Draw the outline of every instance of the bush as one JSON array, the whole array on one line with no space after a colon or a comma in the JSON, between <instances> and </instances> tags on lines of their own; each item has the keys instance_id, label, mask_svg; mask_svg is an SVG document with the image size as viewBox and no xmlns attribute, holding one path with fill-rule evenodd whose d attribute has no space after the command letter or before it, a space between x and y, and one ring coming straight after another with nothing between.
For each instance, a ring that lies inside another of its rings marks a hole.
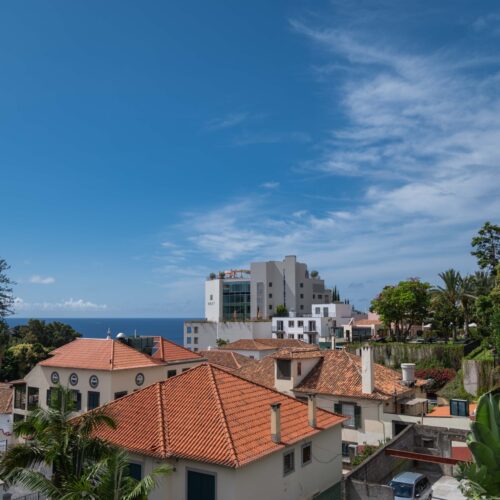
<instances>
[{"instance_id":1,"label":"bush","mask_svg":"<svg viewBox=\"0 0 500 500\"><path fill-rule=\"evenodd\" d=\"M448 400L453 399L459 399L474 400L474 396L465 391L463 384L463 375L461 370L459 370L456 375L456 377L447 384L438 392L438 396L442 397Z\"/></svg>"},{"instance_id":2,"label":"bush","mask_svg":"<svg viewBox=\"0 0 500 500\"><path fill-rule=\"evenodd\" d=\"M422 369L417 369L415 374L417 378L426 380L433 379L432 390L437 390L443 387L452 380L456 377L456 371L452 369L446 368L426 368Z\"/></svg>"},{"instance_id":3,"label":"bush","mask_svg":"<svg viewBox=\"0 0 500 500\"><path fill-rule=\"evenodd\" d=\"M354 467L360 464L364 461L379 449L381 445L377 446L364 444L361 448L361 452L352 459L351 463Z\"/></svg>"}]
</instances>

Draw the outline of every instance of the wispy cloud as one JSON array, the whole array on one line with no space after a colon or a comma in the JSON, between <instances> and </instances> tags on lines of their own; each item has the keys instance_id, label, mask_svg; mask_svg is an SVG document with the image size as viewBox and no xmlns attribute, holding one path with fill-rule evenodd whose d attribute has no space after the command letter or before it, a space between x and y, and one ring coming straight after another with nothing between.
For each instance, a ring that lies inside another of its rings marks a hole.
<instances>
[{"instance_id":1,"label":"wispy cloud","mask_svg":"<svg viewBox=\"0 0 500 500\"><path fill-rule=\"evenodd\" d=\"M30 283L35 284L45 285L54 284L55 282L55 278L50 276L42 277L44 276L37 275L33 275L29 280Z\"/></svg>"},{"instance_id":2,"label":"wispy cloud","mask_svg":"<svg viewBox=\"0 0 500 500\"><path fill-rule=\"evenodd\" d=\"M230 113L222 117L217 118L213 119L206 123L205 128L210 131L214 131L231 128L241 124L247 119L248 115L247 113L240 112L236 113Z\"/></svg>"},{"instance_id":3,"label":"wispy cloud","mask_svg":"<svg viewBox=\"0 0 500 500\"><path fill-rule=\"evenodd\" d=\"M276 189L280 186L280 183L276 181L267 181L269 182L264 182L261 186L262 188L271 190Z\"/></svg>"},{"instance_id":4,"label":"wispy cloud","mask_svg":"<svg viewBox=\"0 0 500 500\"><path fill-rule=\"evenodd\" d=\"M101 311L107 309L108 306L104 304L99 304L83 299L74 299L72 298L55 302L27 302L18 296L14 301L14 308L16 313L23 312L34 312L43 311L47 312L52 311L56 312L59 311Z\"/></svg>"}]
</instances>

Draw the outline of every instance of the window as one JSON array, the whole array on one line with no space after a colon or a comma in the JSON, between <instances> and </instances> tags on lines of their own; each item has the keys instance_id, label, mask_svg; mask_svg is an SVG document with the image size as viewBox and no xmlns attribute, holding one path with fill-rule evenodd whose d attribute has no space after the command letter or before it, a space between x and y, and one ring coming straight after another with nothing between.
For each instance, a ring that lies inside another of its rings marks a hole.
<instances>
[{"instance_id":1,"label":"window","mask_svg":"<svg viewBox=\"0 0 500 500\"><path fill-rule=\"evenodd\" d=\"M304 336L303 334L298 334L297 337L299 340L303 340Z\"/></svg>"},{"instance_id":2,"label":"window","mask_svg":"<svg viewBox=\"0 0 500 500\"><path fill-rule=\"evenodd\" d=\"M48 407L55 408L59 407L61 403L61 392L56 388L49 388L46 393L46 403Z\"/></svg>"},{"instance_id":3,"label":"window","mask_svg":"<svg viewBox=\"0 0 500 500\"><path fill-rule=\"evenodd\" d=\"M114 394L114 398L115 400L127 395L127 391L119 391L121 392L117 392Z\"/></svg>"},{"instance_id":4,"label":"window","mask_svg":"<svg viewBox=\"0 0 500 500\"><path fill-rule=\"evenodd\" d=\"M168 370L167 374L167 378L174 377L172 376L176 376L177 372L176 370Z\"/></svg>"},{"instance_id":5,"label":"window","mask_svg":"<svg viewBox=\"0 0 500 500\"><path fill-rule=\"evenodd\" d=\"M191 344L192 341L191 337L187 337L186 340L186 342L187 344Z\"/></svg>"},{"instance_id":6,"label":"window","mask_svg":"<svg viewBox=\"0 0 500 500\"><path fill-rule=\"evenodd\" d=\"M71 390L72 410L76 412L81 410L81 392L76 390Z\"/></svg>"},{"instance_id":7,"label":"window","mask_svg":"<svg viewBox=\"0 0 500 500\"><path fill-rule=\"evenodd\" d=\"M299 287L300 285L300 288L303 288L303 283L300 283Z\"/></svg>"},{"instance_id":8,"label":"window","mask_svg":"<svg viewBox=\"0 0 500 500\"><path fill-rule=\"evenodd\" d=\"M14 408L21 409L26 409L26 385L22 384L20 385L16 385L14 391Z\"/></svg>"},{"instance_id":9,"label":"window","mask_svg":"<svg viewBox=\"0 0 500 500\"><path fill-rule=\"evenodd\" d=\"M272 287L272 282L269 282L268 285L270 287Z\"/></svg>"},{"instance_id":10,"label":"window","mask_svg":"<svg viewBox=\"0 0 500 500\"><path fill-rule=\"evenodd\" d=\"M192 328L191 326L187 326L186 330L187 334L191 334L192 332Z\"/></svg>"},{"instance_id":11,"label":"window","mask_svg":"<svg viewBox=\"0 0 500 500\"><path fill-rule=\"evenodd\" d=\"M196 334L198 333L198 326L194 326L193 330L195 335Z\"/></svg>"},{"instance_id":12,"label":"window","mask_svg":"<svg viewBox=\"0 0 500 500\"><path fill-rule=\"evenodd\" d=\"M270 303L269 306L269 310L272 310L273 307Z\"/></svg>"},{"instance_id":13,"label":"window","mask_svg":"<svg viewBox=\"0 0 500 500\"><path fill-rule=\"evenodd\" d=\"M25 419L25 416L21 414L14 413L13 416L13 422L15 423L21 421Z\"/></svg>"},{"instance_id":14,"label":"window","mask_svg":"<svg viewBox=\"0 0 500 500\"><path fill-rule=\"evenodd\" d=\"M289 380L291 377L291 361L289 360L277 360L277 378L283 380Z\"/></svg>"},{"instance_id":15,"label":"window","mask_svg":"<svg viewBox=\"0 0 500 500\"><path fill-rule=\"evenodd\" d=\"M269 299L273 298L272 297L272 293L269 293L268 296Z\"/></svg>"},{"instance_id":16,"label":"window","mask_svg":"<svg viewBox=\"0 0 500 500\"><path fill-rule=\"evenodd\" d=\"M320 314L321 310L321 308L319 307L315 307L315 314Z\"/></svg>"},{"instance_id":17,"label":"window","mask_svg":"<svg viewBox=\"0 0 500 500\"><path fill-rule=\"evenodd\" d=\"M302 458L302 466L304 466L312 462L312 443L307 443L303 445L302 446L301 452Z\"/></svg>"},{"instance_id":18,"label":"window","mask_svg":"<svg viewBox=\"0 0 500 500\"><path fill-rule=\"evenodd\" d=\"M291 473L294 472L295 464L294 456L294 452L293 450L288 452L283 455L283 474L286 475Z\"/></svg>"},{"instance_id":19,"label":"window","mask_svg":"<svg viewBox=\"0 0 500 500\"><path fill-rule=\"evenodd\" d=\"M35 387L28 387L28 404L27 408L30 412L31 411L38 407L39 403L39 389Z\"/></svg>"},{"instance_id":20,"label":"window","mask_svg":"<svg viewBox=\"0 0 500 500\"><path fill-rule=\"evenodd\" d=\"M304 294L302 292L300 295L301 300L302 299L304 298Z\"/></svg>"},{"instance_id":21,"label":"window","mask_svg":"<svg viewBox=\"0 0 500 500\"><path fill-rule=\"evenodd\" d=\"M467 400L450 399L450 415L457 416L468 416L469 414L469 405Z\"/></svg>"},{"instance_id":22,"label":"window","mask_svg":"<svg viewBox=\"0 0 500 500\"><path fill-rule=\"evenodd\" d=\"M288 334L287 338L289 339L293 339L295 338L293 333L289 333L291 334Z\"/></svg>"},{"instance_id":23,"label":"window","mask_svg":"<svg viewBox=\"0 0 500 500\"><path fill-rule=\"evenodd\" d=\"M297 327L298 326L299 327L303 327L303 321L298 321Z\"/></svg>"},{"instance_id":24,"label":"window","mask_svg":"<svg viewBox=\"0 0 500 500\"><path fill-rule=\"evenodd\" d=\"M353 403L334 403L334 411L348 417L348 420L343 423L343 427L357 429L361 428L361 407Z\"/></svg>"},{"instance_id":25,"label":"window","mask_svg":"<svg viewBox=\"0 0 500 500\"><path fill-rule=\"evenodd\" d=\"M278 320L277 323L277 327L278 331L283 331L284 329L284 321L282 320Z\"/></svg>"},{"instance_id":26,"label":"window","mask_svg":"<svg viewBox=\"0 0 500 500\"><path fill-rule=\"evenodd\" d=\"M194 344L198 344L198 337L194 337L193 342Z\"/></svg>"},{"instance_id":27,"label":"window","mask_svg":"<svg viewBox=\"0 0 500 500\"><path fill-rule=\"evenodd\" d=\"M314 299L316 298L314 293L312 296L313 300Z\"/></svg>"},{"instance_id":28,"label":"window","mask_svg":"<svg viewBox=\"0 0 500 500\"><path fill-rule=\"evenodd\" d=\"M193 348L193 352L198 352L198 348L194 347L196 348Z\"/></svg>"},{"instance_id":29,"label":"window","mask_svg":"<svg viewBox=\"0 0 500 500\"><path fill-rule=\"evenodd\" d=\"M129 463L129 476L138 481L142 480L142 465L138 463Z\"/></svg>"},{"instance_id":30,"label":"window","mask_svg":"<svg viewBox=\"0 0 500 500\"><path fill-rule=\"evenodd\" d=\"M210 301L213 301L213 296L214 295L210 294Z\"/></svg>"},{"instance_id":31,"label":"window","mask_svg":"<svg viewBox=\"0 0 500 500\"><path fill-rule=\"evenodd\" d=\"M318 299L322 299L322 294L318 294Z\"/></svg>"},{"instance_id":32,"label":"window","mask_svg":"<svg viewBox=\"0 0 500 500\"><path fill-rule=\"evenodd\" d=\"M299 360L297 363L297 375L300 376L302 371L301 368L301 363Z\"/></svg>"},{"instance_id":33,"label":"window","mask_svg":"<svg viewBox=\"0 0 500 500\"><path fill-rule=\"evenodd\" d=\"M100 393L98 392L92 391L88 391L87 400L87 409L90 410L97 408L100 404Z\"/></svg>"},{"instance_id":34,"label":"window","mask_svg":"<svg viewBox=\"0 0 500 500\"><path fill-rule=\"evenodd\" d=\"M216 500L216 475L212 473L205 473L201 471L186 469L187 493L187 500Z\"/></svg>"},{"instance_id":35,"label":"window","mask_svg":"<svg viewBox=\"0 0 500 500\"><path fill-rule=\"evenodd\" d=\"M288 326L290 327L294 327L294 321L288 321Z\"/></svg>"},{"instance_id":36,"label":"window","mask_svg":"<svg viewBox=\"0 0 500 500\"><path fill-rule=\"evenodd\" d=\"M349 443L347 442L342 442L342 456L346 458L350 457L349 456Z\"/></svg>"},{"instance_id":37,"label":"window","mask_svg":"<svg viewBox=\"0 0 500 500\"><path fill-rule=\"evenodd\" d=\"M300 309L303 310L304 309L304 305L300 305Z\"/></svg>"}]
</instances>

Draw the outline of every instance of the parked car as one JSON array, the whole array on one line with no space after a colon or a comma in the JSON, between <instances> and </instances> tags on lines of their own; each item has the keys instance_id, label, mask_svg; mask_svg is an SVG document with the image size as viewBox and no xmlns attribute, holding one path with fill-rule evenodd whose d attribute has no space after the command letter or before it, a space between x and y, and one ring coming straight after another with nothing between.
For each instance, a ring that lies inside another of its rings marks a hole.
<instances>
[{"instance_id":1,"label":"parked car","mask_svg":"<svg viewBox=\"0 0 500 500\"><path fill-rule=\"evenodd\" d=\"M427 500L432 498L432 489L431 484L428 478L422 474L413 472L405 472L397 474L388 484L393 488L395 500L412 499Z\"/></svg>"}]
</instances>

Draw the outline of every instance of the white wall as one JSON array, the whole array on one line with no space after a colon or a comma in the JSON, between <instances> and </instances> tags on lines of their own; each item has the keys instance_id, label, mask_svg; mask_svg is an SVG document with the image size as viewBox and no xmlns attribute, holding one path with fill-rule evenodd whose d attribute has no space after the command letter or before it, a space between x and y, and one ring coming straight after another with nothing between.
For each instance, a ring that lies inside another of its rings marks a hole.
<instances>
[{"instance_id":1,"label":"white wall","mask_svg":"<svg viewBox=\"0 0 500 500\"><path fill-rule=\"evenodd\" d=\"M205 281L205 318L209 321L219 321L222 317L222 279L214 279Z\"/></svg>"},{"instance_id":2,"label":"white wall","mask_svg":"<svg viewBox=\"0 0 500 500\"><path fill-rule=\"evenodd\" d=\"M310 499L314 494L325 490L339 482L342 474L341 451L341 429L339 424L333 428L325 430L311 439L300 442L283 450L271 454L238 469L229 468L185 460L171 461L176 470L169 475L149 497L150 500L163 500L167 498L178 500L186 500L186 469L190 468L216 474L216 500L301 500ZM295 472L283 476L283 454L292 449L295 453ZM312 441L312 462L305 466L301 466L301 445ZM135 456L136 460L144 464L144 472L148 473L160 463L150 458Z\"/></svg>"}]
</instances>

